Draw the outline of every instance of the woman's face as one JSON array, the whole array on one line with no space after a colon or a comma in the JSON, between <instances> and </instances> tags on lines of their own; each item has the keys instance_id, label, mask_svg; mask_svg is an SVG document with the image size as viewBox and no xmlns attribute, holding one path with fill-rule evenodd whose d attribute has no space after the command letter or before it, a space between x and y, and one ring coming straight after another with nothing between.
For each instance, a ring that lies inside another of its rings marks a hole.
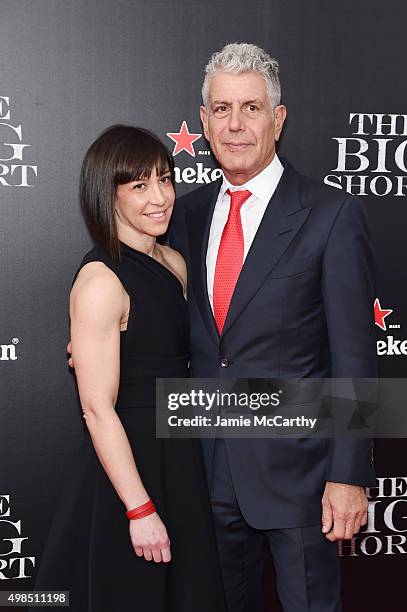
<instances>
[{"instance_id":1,"label":"woman's face","mask_svg":"<svg viewBox=\"0 0 407 612\"><path fill-rule=\"evenodd\" d=\"M140 235L155 237L165 233L171 217L175 198L175 192L171 180L171 175L168 168L163 174L159 175L154 167L149 178L142 179L119 185L116 192L115 210L119 237L123 230L127 233L129 229L136 232Z\"/></svg>"}]
</instances>

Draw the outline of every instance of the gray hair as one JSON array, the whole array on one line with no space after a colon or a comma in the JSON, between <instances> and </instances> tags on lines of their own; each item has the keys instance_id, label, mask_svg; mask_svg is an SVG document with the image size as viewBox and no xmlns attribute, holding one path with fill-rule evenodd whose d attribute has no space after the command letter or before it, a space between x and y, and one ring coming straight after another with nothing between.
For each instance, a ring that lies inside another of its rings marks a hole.
<instances>
[{"instance_id":1,"label":"gray hair","mask_svg":"<svg viewBox=\"0 0 407 612\"><path fill-rule=\"evenodd\" d=\"M202 88L202 98L205 108L208 104L209 86L210 80L216 72L226 72L235 74L239 74L252 71L257 73L265 79L267 92L273 110L280 104L281 94L281 89L279 77L279 63L261 48L253 44L245 43L232 43L226 45L220 51L213 54L205 68L205 76Z\"/></svg>"}]
</instances>

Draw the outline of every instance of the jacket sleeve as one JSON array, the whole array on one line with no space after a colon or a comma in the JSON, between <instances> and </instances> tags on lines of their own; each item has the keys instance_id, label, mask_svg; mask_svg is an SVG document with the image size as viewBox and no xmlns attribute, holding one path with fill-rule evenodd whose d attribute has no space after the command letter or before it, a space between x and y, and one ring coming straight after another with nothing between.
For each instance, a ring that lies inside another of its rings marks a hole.
<instances>
[{"instance_id":1,"label":"jacket sleeve","mask_svg":"<svg viewBox=\"0 0 407 612\"><path fill-rule=\"evenodd\" d=\"M341 207L332 226L324 252L322 278L322 286L331 357L331 379L349 379L342 384L352 386L352 378L377 378L376 340L373 309L375 280L375 266L373 250L369 235L366 216L360 200L349 196ZM346 437L337 437L330 440L330 452L326 476L326 480L364 486L376 485L373 464L373 445L371 439L354 439ZM353 407L357 410L358 396L353 393L353 389L349 389L349 397L353 397Z\"/></svg>"}]
</instances>

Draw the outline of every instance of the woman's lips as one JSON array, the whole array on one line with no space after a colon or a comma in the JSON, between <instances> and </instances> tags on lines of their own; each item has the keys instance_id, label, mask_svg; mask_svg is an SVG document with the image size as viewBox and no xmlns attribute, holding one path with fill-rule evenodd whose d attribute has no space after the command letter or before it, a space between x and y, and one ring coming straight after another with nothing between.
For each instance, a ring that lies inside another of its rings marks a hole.
<instances>
[{"instance_id":1,"label":"woman's lips","mask_svg":"<svg viewBox=\"0 0 407 612\"><path fill-rule=\"evenodd\" d=\"M169 209L167 207L167 209L150 213L144 213L148 218L154 221L161 221L166 220L168 215L167 214Z\"/></svg>"}]
</instances>

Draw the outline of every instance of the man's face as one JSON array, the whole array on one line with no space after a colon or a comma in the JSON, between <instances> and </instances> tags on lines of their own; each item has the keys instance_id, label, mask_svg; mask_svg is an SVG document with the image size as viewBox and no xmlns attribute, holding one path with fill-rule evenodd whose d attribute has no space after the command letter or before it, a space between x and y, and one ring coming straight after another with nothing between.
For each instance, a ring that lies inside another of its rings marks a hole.
<instances>
[{"instance_id":1,"label":"man's face","mask_svg":"<svg viewBox=\"0 0 407 612\"><path fill-rule=\"evenodd\" d=\"M275 154L275 143L279 139L287 110L281 105L276 107L274 116L267 93L265 80L257 72L249 72L236 75L224 72L218 72L211 78L209 86L208 108L201 106L200 113L205 135L226 177L232 184L241 185L260 173L272 160Z\"/></svg>"}]
</instances>

